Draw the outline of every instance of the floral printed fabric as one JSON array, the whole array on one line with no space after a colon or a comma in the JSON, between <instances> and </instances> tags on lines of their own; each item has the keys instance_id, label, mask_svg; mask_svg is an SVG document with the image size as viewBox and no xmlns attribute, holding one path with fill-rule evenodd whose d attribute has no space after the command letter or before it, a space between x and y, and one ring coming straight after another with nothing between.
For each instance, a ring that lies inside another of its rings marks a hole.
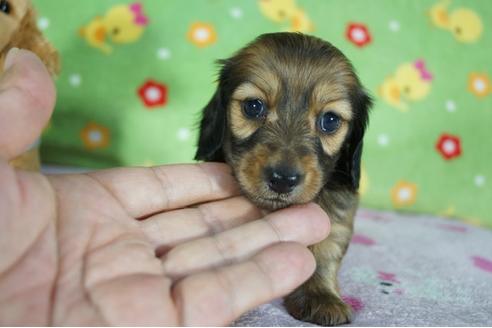
<instances>
[{"instance_id":1,"label":"floral printed fabric","mask_svg":"<svg viewBox=\"0 0 492 328\"><path fill-rule=\"evenodd\" d=\"M492 55L492 8L488 0L364 1L259 0L255 1L221 0L158 1L154 0L129 1L125 0L62 2L55 0L33 0L39 11L39 25L60 51L63 59L63 71L58 80L59 98L53 121L43 137L42 155L46 162L95 167L122 165L148 165L191 161L195 150L196 129L200 111L212 95L216 73L215 60L227 57L261 33L280 31L299 31L316 35L335 44L352 60L362 80L376 100L365 142L361 188L364 205L377 208L395 208L406 211L429 212L445 216L458 217L468 222L492 227L492 128L492 95L490 59Z\"/></svg>"},{"instance_id":2,"label":"floral printed fabric","mask_svg":"<svg viewBox=\"0 0 492 328\"><path fill-rule=\"evenodd\" d=\"M340 287L344 300L351 305L354 311L354 319L350 326L492 326L492 231L476 228L462 223L447 221L439 218L427 216L403 215L387 212L360 210L356 218L355 232L340 271ZM288 315L279 301L269 304L265 304L245 315L236 322L236 326L310 326L310 324L297 321Z\"/></svg>"}]
</instances>

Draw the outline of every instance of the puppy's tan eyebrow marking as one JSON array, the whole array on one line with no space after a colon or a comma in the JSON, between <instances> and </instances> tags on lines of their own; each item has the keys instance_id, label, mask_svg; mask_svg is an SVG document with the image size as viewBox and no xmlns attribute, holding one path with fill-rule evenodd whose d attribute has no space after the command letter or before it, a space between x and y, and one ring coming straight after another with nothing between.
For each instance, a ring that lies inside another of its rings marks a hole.
<instances>
[{"instance_id":1,"label":"puppy's tan eyebrow marking","mask_svg":"<svg viewBox=\"0 0 492 328\"><path fill-rule=\"evenodd\" d=\"M337 114L341 118L344 123L349 122L353 119L353 115L352 106L348 99L339 99L341 100L336 100L329 103L323 104L314 104L309 112L309 117L311 128L315 131L317 122L320 116L325 113L330 112Z\"/></svg>"},{"instance_id":2,"label":"puppy's tan eyebrow marking","mask_svg":"<svg viewBox=\"0 0 492 328\"><path fill-rule=\"evenodd\" d=\"M253 99L257 98L265 102L267 101L265 92L252 82L244 82L235 89L232 95L232 101L229 110L229 116L232 132L237 138L244 139L251 135L259 128L262 123L259 121L250 120L245 117L242 111L242 102L248 99Z\"/></svg>"},{"instance_id":3,"label":"puppy's tan eyebrow marking","mask_svg":"<svg viewBox=\"0 0 492 328\"><path fill-rule=\"evenodd\" d=\"M321 98L318 102L318 103L321 107L325 107L330 105L329 104L341 101L348 101L348 98L344 97L324 97L326 98Z\"/></svg>"},{"instance_id":4,"label":"puppy's tan eyebrow marking","mask_svg":"<svg viewBox=\"0 0 492 328\"><path fill-rule=\"evenodd\" d=\"M325 152L330 155L332 155L339 151L348 132L348 124L343 122L339 130L332 135L324 136L320 137L321 141L322 147Z\"/></svg>"},{"instance_id":5,"label":"puppy's tan eyebrow marking","mask_svg":"<svg viewBox=\"0 0 492 328\"><path fill-rule=\"evenodd\" d=\"M278 81L275 75L271 72L265 72L264 70L260 70L260 72L252 72L250 77L249 77L248 81L252 83L269 94L275 94L278 90Z\"/></svg>"},{"instance_id":6,"label":"puppy's tan eyebrow marking","mask_svg":"<svg viewBox=\"0 0 492 328\"><path fill-rule=\"evenodd\" d=\"M336 101L336 100L347 99L348 97L346 89L338 83L325 83L318 84L314 89L312 95L312 99L315 103L323 105L329 103Z\"/></svg>"},{"instance_id":7,"label":"puppy's tan eyebrow marking","mask_svg":"<svg viewBox=\"0 0 492 328\"><path fill-rule=\"evenodd\" d=\"M232 98L233 100L242 101L246 99L253 98L257 98L261 99L265 101L266 99L266 94L258 87L254 84L250 82L246 82L240 85L239 85L233 93Z\"/></svg>"},{"instance_id":8,"label":"puppy's tan eyebrow marking","mask_svg":"<svg viewBox=\"0 0 492 328\"><path fill-rule=\"evenodd\" d=\"M237 87L233 94L231 99L237 102L241 102L247 99L257 98L265 102L267 106L271 103L262 89L257 86L253 83L249 82L246 82ZM267 120L272 122L277 121L278 117L275 109L270 108L268 113ZM235 124L237 127L238 123L239 117L238 118L237 106L232 106L232 117ZM239 130L245 130L237 128ZM251 131L248 131L249 134Z\"/></svg>"},{"instance_id":9,"label":"puppy's tan eyebrow marking","mask_svg":"<svg viewBox=\"0 0 492 328\"><path fill-rule=\"evenodd\" d=\"M344 121L348 121L352 120L353 116L352 106L351 106L350 102L346 99L340 99L342 100L331 101L333 102L328 103L322 107L321 113L330 112L332 112L339 115Z\"/></svg>"}]
</instances>

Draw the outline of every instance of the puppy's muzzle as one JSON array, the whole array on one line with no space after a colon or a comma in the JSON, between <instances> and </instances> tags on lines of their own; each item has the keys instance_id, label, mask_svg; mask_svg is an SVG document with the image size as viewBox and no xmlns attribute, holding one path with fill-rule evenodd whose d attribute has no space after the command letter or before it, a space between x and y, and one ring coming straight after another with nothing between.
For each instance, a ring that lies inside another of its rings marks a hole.
<instances>
[{"instance_id":1,"label":"puppy's muzzle","mask_svg":"<svg viewBox=\"0 0 492 328\"><path fill-rule=\"evenodd\" d=\"M299 171L294 168L287 166L277 166L275 167L267 167L264 172L266 182L270 190L279 194L286 194L291 192L302 182L303 176Z\"/></svg>"}]
</instances>

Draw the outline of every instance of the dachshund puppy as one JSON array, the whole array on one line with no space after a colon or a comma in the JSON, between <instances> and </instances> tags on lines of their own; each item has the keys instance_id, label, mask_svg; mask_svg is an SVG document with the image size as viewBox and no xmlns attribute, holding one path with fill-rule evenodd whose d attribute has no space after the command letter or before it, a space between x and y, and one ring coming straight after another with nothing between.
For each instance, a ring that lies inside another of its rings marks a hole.
<instances>
[{"instance_id":1,"label":"dachshund puppy","mask_svg":"<svg viewBox=\"0 0 492 328\"><path fill-rule=\"evenodd\" d=\"M296 33L274 33L262 35L228 59L220 61L221 67L217 90L203 111L196 160L226 162L230 165L244 195L258 206L270 210L315 201L327 212L332 222L331 235L320 243L310 247L317 261L317 270L308 281L285 298L284 303L287 309L295 318L321 325L335 325L350 322L351 309L341 300L337 280L337 272L352 235L354 215L358 205L358 188L363 137L372 100L366 93L347 58L334 46L318 38Z\"/></svg>"}]
</instances>

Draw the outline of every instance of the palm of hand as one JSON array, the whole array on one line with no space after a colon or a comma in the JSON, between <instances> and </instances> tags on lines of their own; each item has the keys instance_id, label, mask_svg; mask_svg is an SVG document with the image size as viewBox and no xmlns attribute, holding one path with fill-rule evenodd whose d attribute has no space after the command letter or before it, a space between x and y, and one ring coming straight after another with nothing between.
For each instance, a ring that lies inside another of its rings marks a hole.
<instances>
[{"instance_id":1,"label":"palm of hand","mask_svg":"<svg viewBox=\"0 0 492 328\"><path fill-rule=\"evenodd\" d=\"M18 287L3 295L9 302L0 311L5 322L15 322L20 307L9 308L8 304L22 303L30 324L81 325L165 325L226 324L248 309L287 292L310 275L314 267L311 255L300 245L286 242L292 241L309 244L322 238L327 231L319 230L315 234L308 226L321 224L318 207L295 208L269 214L260 221L261 213L244 198L235 196L237 191L227 167L218 163L145 169L120 169L82 175L51 177L48 184L40 174L18 173L19 186L30 184L29 189L38 191L23 196L28 205L26 215L43 219L42 224L32 225L24 243L27 247L19 249L17 256L23 259L13 270L6 270L5 284ZM301 211L304 215L309 225L303 228L298 218ZM189 181L199 182L191 192ZM155 256L165 248L165 256ZM198 204L192 208L181 208L187 205ZM182 179L185 172L190 179ZM296 274L285 275L290 270Z\"/></svg>"},{"instance_id":2,"label":"palm of hand","mask_svg":"<svg viewBox=\"0 0 492 328\"><path fill-rule=\"evenodd\" d=\"M11 259L22 258L14 270L5 270L2 291L7 290L6 286L19 286L1 298L8 301L2 304L2 321L7 322L17 317L15 303L22 303L29 324L78 325L132 324L135 318L144 319L138 324L160 324L174 325L178 324L177 312L170 300L170 280L163 275L162 265L154 253L154 248L137 223L102 185L87 174L64 179L52 178L52 185L55 191L41 178L39 188L44 188L41 199L32 194L27 199L32 205L48 204L57 197L57 206L34 206L25 213L26 217L35 212L42 221L30 226L22 239L24 247L13 249ZM158 305L162 311L148 311ZM162 316L158 318L149 317L149 313Z\"/></svg>"},{"instance_id":3,"label":"palm of hand","mask_svg":"<svg viewBox=\"0 0 492 328\"><path fill-rule=\"evenodd\" d=\"M54 179L53 184L57 192L59 203L58 213L59 217L59 271L58 282L64 286L56 286L54 297L57 301L53 313L53 322L57 325L108 325L137 324L141 325L152 324L179 325L177 312L173 304L170 292L171 281L163 273L162 264L155 255L154 247L142 231L137 221L129 215L115 197L96 180L88 175L72 177L68 180ZM157 307L162 311L148 311ZM135 322L135 318L139 318L140 322Z\"/></svg>"}]
</instances>

